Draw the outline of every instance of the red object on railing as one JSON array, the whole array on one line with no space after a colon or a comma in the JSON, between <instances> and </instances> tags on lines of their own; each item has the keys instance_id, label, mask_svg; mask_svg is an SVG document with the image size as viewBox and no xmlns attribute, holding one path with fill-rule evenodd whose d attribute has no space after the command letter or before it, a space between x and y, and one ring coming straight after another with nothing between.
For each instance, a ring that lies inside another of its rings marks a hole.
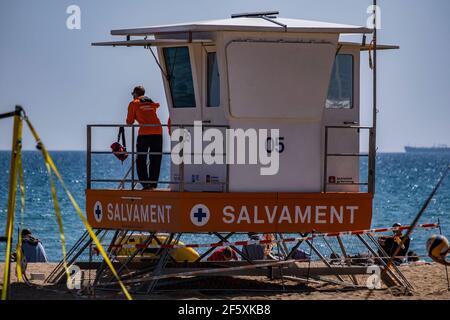
<instances>
[{"instance_id":1,"label":"red object on railing","mask_svg":"<svg viewBox=\"0 0 450 320\"><path fill-rule=\"evenodd\" d=\"M118 136L117 141L110 145L113 153L117 158L123 162L124 161L128 158L128 154L126 148L126 143L125 136L124 127L120 127ZM118 143L122 137L122 144Z\"/></svg>"},{"instance_id":2,"label":"red object on railing","mask_svg":"<svg viewBox=\"0 0 450 320\"><path fill-rule=\"evenodd\" d=\"M120 143L116 142L112 144L111 147L113 153L117 158L123 162L124 161L127 159L128 155L126 148L121 145Z\"/></svg>"}]
</instances>

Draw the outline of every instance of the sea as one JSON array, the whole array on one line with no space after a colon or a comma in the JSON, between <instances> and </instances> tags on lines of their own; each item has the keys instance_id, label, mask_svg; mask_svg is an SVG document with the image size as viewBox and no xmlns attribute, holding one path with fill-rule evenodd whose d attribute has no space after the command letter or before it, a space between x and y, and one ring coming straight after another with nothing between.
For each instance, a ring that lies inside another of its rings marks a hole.
<instances>
[{"instance_id":1,"label":"sea","mask_svg":"<svg viewBox=\"0 0 450 320\"><path fill-rule=\"evenodd\" d=\"M372 227L390 227L396 221L408 226L422 207L444 171L450 164L450 153L381 153L377 155L376 188ZM17 211L14 240L17 241L17 231L20 226L31 229L34 235L40 239L44 246L50 261L57 262L62 258L61 243L57 225L47 171L40 152L36 151L23 151L23 163L25 186L25 208L23 217L20 213L20 195L17 200ZM440 222L442 230L418 230L412 234L411 248L422 257L426 257L426 242L430 235L441 233L450 237L450 174L444 181L421 218L420 223L431 223ZM50 152L71 193L84 211L85 205L86 171L86 153L79 151ZM80 219L60 186L57 186L58 196L63 218L64 231L68 250L75 243L85 230ZM126 173L129 167L129 159L123 164L112 155L96 155L92 161L93 179L121 179ZM6 219L10 152L0 151L0 235L4 234ZM186 234L180 239L186 243L216 243L217 239L207 235L195 236ZM170 174L170 159L166 157L163 161L160 180L168 181ZM363 250L359 241L349 237L346 243L348 251L354 253ZM334 245L337 250L337 244L331 238L328 242L316 244L331 252ZM4 261L5 244L0 242L0 260ZM362 160L361 167L362 172L367 169L367 163ZM116 189L117 184L107 186ZM242 234L233 239L242 239Z\"/></svg>"}]
</instances>

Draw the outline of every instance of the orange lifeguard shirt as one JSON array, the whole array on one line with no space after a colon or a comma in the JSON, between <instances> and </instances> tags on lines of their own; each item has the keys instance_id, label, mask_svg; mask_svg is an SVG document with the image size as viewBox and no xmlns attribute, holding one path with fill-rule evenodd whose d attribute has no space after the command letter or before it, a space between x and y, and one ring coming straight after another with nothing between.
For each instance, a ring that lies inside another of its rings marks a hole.
<instances>
[{"instance_id":1,"label":"orange lifeguard shirt","mask_svg":"<svg viewBox=\"0 0 450 320\"><path fill-rule=\"evenodd\" d=\"M150 99L144 96L136 99L131 102L128 107L128 112L126 122L128 125L132 125L136 120L140 125L147 124L152 124L157 126L140 127L137 135L162 135L162 128L161 123L158 117L156 112L159 107L159 103L155 103Z\"/></svg>"}]
</instances>

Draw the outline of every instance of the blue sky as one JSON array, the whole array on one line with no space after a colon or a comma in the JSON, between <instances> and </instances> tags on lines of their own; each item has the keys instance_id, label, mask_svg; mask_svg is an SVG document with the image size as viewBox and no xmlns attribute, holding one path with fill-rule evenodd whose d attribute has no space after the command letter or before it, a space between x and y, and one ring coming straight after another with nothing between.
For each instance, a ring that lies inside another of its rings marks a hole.
<instances>
[{"instance_id":1,"label":"blue sky","mask_svg":"<svg viewBox=\"0 0 450 320\"><path fill-rule=\"evenodd\" d=\"M372 0L286 0L270 1L266 0L188 1L177 0L159 1L132 0L128 1L110 0L38 0L1 0L0 8L0 113L10 111L16 103L23 105L48 148L52 150L85 150L85 126L89 123L123 123L132 88L136 83L145 85L151 97L162 104L160 116L164 121L168 117L160 72L148 52L140 48L95 48L90 46L91 42L110 39L110 29L211 19L228 18L231 13L277 9L283 17L365 25L367 17L366 9ZM450 144L450 36L450 0L380 0L382 12L382 29L380 33L380 42L400 45L402 50L380 54L379 111L378 150L385 152L403 151L403 145L431 145L437 143ZM362 63L362 111L369 114L371 97L370 78L366 57ZM73 4L81 6L81 30L66 29L67 7ZM12 120L0 120L0 149L10 149ZM96 143L105 148L115 139L112 131ZM24 139L24 147L29 150L35 147L28 132ZM362 124L370 124L370 115L362 117Z\"/></svg>"}]
</instances>

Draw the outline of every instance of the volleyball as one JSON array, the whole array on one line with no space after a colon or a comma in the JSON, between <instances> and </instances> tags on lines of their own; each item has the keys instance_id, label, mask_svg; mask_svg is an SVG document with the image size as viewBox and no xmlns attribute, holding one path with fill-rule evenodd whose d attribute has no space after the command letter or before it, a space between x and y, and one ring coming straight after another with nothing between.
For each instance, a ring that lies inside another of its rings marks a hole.
<instances>
[{"instance_id":1,"label":"volleyball","mask_svg":"<svg viewBox=\"0 0 450 320\"><path fill-rule=\"evenodd\" d=\"M449 248L449 244L448 240L445 236L439 235L433 235L428 239L427 244L427 251L428 255L432 258L442 259L443 258L448 254Z\"/></svg>"}]
</instances>

